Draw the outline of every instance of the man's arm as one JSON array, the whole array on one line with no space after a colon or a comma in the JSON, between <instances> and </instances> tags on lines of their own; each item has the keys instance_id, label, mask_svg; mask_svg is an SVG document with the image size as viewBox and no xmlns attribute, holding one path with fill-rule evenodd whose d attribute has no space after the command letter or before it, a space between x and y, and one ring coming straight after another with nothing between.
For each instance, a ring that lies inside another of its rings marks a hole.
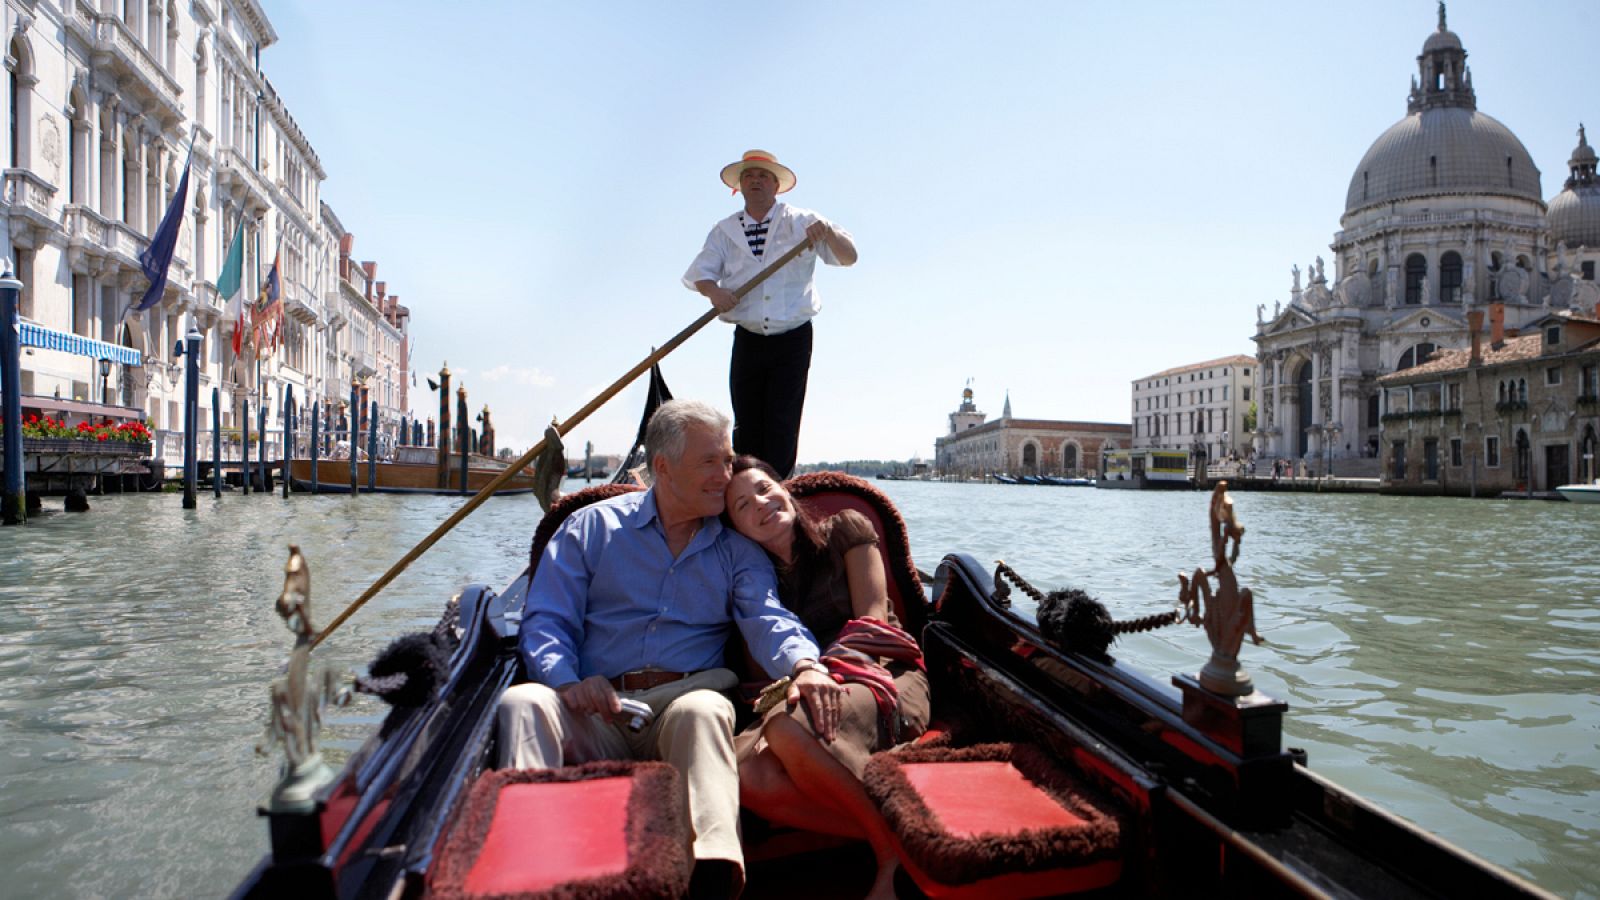
<instances>
[{"instance_id":1,"label":"man's arm","mask_svg":"<svg viewBox=\"0 0 1600 900\"><path fill-rule=\"evenodd\" d=\"M685 285L707 297L720 313L727 313L736 307L739 301L734 296L732 291L720 286L719 282L726 274L726 256L723 237L719 225L712 228L705 241L701 251L692 262L682 279Z\"/></svg>"},{"instance_id":2,"label":"man's arm","mask_svg":"<svg viewBox=\"0 0 1600 900\"><path fill-rule=\"evenodd\" d=\"M849 232L820 217L806 227L805 232L824 261L830 264L847 267L852 265L858 260L858 254Z\"/></svg>"},{"instance_id":3,"label":"man's arm","mask_svg":"<svg viewBox=\"0 0 1600 900\"><path fill-rule=\"evenodd\" d=\"M757 545L737 535L730 535L728 544L732 567L732 606L733 616L755 661L774 679L791 674L799 662L819 659L820 651L813 637L796 615L782 605L778 598L776 577L769 559Z\"/></svg>"},{"instance_id":4,"label":"man's arm","mask_svg":"<svg viewBox=\"0 0 1600 900\"><path fill-rule=\"evenodd\" d=\"M616 715L622 711L619 700L607 678L598 674L579 680L579 649L584 638L584 623L592 574L587 544L589 529L597 524L581 510L572 514L546 545L525 602L523 618L519 630L519 649L530 678L555 689L569 710L578 714Z\"/></svg>"}]
</instances>

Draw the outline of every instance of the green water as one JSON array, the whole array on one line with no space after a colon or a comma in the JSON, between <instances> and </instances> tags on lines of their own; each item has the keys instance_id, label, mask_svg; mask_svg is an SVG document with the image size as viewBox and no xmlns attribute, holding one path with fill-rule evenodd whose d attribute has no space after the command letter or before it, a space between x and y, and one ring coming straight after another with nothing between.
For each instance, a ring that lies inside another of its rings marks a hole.
<instances>
[{"instance_id":1,"label":"green water","mask_svg":"<svg viewBox=\"0 0 1600 900\"><path fill-rule=\"evenodd\" d=\"M266 686L288 650L289 634L272 610L288 542L301 544L312 565L314 617L325 623L461 503L452 497L200 497L200 509L186 512L172 494L97 498L88 514L48 513L0 533L0 846L1 896L188 896L226 893L266 850L265 826L253 812L275 778L276 762L253 754L266 716ZM1291 703L1287 743L1308 749L1313 768L1411 820L1562 895L1600 897L1600 561L1600 508L1557 503L1240 493L1235 501L1248 532L1237 571L1255 591L1258 626L1269 643L1241 655L1262 689ZM988 564L1001 557L1041 588L1078 585L1101 597L1119 618L1161 611L1176 597L1176 574L1206 561L1205 495L1045 487L879 482L905 514L918 564L930 571L945 552L964 550ZM466 582L505 583L521 569L539 509L529 497L505 497L484 505L318 650L326 663L354 671L392 637L434 624L445 599ZM1176 627L1122 641L1112 652L1151 673L1197 669L1207 652L1201 631ZM352 751L384 713L377 701L362 698L330 717L323 742L335 758Z\"/></svg>"}]
</instances>

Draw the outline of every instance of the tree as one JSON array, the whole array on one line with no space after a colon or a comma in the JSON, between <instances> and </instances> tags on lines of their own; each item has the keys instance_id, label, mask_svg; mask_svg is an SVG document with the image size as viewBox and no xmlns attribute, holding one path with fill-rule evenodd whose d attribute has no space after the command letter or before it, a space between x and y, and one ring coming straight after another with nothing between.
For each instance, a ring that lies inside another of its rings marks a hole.
<instances>
[{"instance_id":1,"label":"tree","mask_svg":"<svg viewBox=\"0 0 1600 900\"><path fill-rule=\"evenodd\" d=\"M1256 402L1252 401L1249 406L1243 418L1242 424L1244 432L1249 433L1256 431L1257 413L1257 407Z\"/></svg>"}]
</instances>

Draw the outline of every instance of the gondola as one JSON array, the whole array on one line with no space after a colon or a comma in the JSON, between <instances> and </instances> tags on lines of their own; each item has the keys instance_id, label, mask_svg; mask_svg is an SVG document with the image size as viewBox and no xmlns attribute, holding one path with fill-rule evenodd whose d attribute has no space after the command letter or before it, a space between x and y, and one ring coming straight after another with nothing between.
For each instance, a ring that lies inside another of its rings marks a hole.
<instances>
[{"instance_id":1,"label":"gondola","mask_svg":"<svg viewBox=\"0 0 1600 900\"><path fill-rule=\"evenodd\" d=\"M357 460L355 467L357 490L361 492L443 494L475 493L489 483L507 468L507 461L476 453L469 454L465 490L462 485L461 453L451 453L445 465L440 467L436 448L402 446L394 449L395 458L369 462L364 456ZM316 491L323 493L349 493L351 489L351 464L347 456L341 459L321 458L315 471ZM290 475L296 491L311 491L313 482L313 468L310 458L296 458L290 461ZM500 494L528 493L534 489L535 481L532 470L514 476L495 493Z\"/></svg>"},{"instance_id":2,"label":"gondola","mask_svg":"<svg viewBox=\"0 0 1600 900\"><path fill-rule=\"evenodd\" d=\"M868 482L838 472L791 478L793 494L820 511L859 508L879 528L892 602L923 646L934 697L934 725L918 742L875 756L863 781L895 829L902 853L901 896L1018 897L1086 892L1094 896L1549 897L1543 890L1400 819L1316 773L1304 752L1281 744L1286 704L1254 690L1236 658L1243 635L1253 630L1248 596L1232 579L1240 535L1223 485L1215 489L1209 524L1214 566L1185 582L1182 608L1144 620L1116 624L1090 599L1071 592L1040 593L1003 565L991 569L959 551L944 557L931 580L918 577L903 522L889 499ZM529 567L502 589L473 584L451 599L434 631L407 637L417 662L395 690L393 665L374 666L372 677L388 676L394 708L339 772L316 779L308 741L268 807L272 850L235 890L235 897L357 898L502 896L679 896L688 883L687 836L670 768L658 763L595 763L541 774L496 771L495 701L519 677L515 626L542 544L572 509L638 485L610 484L583 489L556 502L534 533ZM749 897L826 896L870 881L871 857L860 844L772 827L752 818L744 824ZM1122 664L1109 651L1115 633L1184 622L1205 625L1214 653L1197 671L1159 680ZM309 732L315 700L275 694L280 709L298 710ZM1017 589L1033 596L1040 615L1025 615L1013 598ZM305 596L292 561L283 598ZM576 837L589 832L610 836L598 850Z\"/></svg>"}]
</instances>

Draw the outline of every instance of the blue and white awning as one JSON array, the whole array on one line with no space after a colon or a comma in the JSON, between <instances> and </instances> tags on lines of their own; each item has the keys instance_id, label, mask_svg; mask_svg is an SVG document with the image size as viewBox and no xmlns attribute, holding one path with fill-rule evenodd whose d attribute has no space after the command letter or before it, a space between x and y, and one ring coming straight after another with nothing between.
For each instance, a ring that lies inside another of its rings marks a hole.
<instances>
[{"instance_id":1,"label":"blue and white awning","mask_svg":"<svg viewBox=\"0 0 1600 900\"><path fill-rule=\"evenodd\" d=\"M124 365L133 366L142 366L141 353L134 349L46 328L30 322L20 322L21 346L54 350L96 359L107 358Z\"/></svg>"}]
</instances>

